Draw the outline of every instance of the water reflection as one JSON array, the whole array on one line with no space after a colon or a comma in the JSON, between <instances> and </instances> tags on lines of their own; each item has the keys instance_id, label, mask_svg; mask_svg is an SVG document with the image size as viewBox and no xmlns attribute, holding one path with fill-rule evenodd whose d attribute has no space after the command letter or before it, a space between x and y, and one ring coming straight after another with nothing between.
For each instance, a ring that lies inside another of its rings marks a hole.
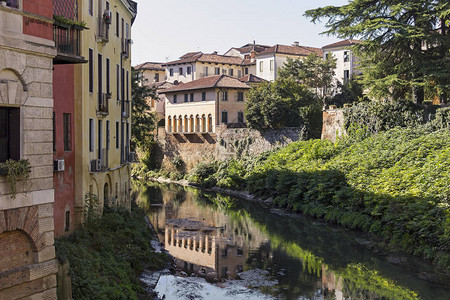
<instances>
[{"instance_id":1,"label":"water reflection","mask_svg":"<svg viewBox=\"0 0 450 300\"><path fill-rule=\"evenodd\" d=\"M149 210L149 217L166 249L177 259L177 266L189 275L193 274L217 281L223 281L230 278L239 279L243 272L261 269L269 272L267 281L274 280L275 285L259 287L266 295L276 298L296 299L300 297L311 299L448 299L450 288L444 284L433 283L420 279L420 274L425 274L429 277L439 277L424 262L402 256L399 261L407 260L407 263L396 265L388 263L383 255L375 253L366 246L371 243L360 234L346 231L340 227L330 225L305 218L294 218L272 213L255 203L237 200L230 197L207 193L191 188L183 188L173 185L161 186L154 184L141 190L141 194L138 200L141 206ZM254 287L259 285L249 284Z\"/></svg>"}]
</instances>

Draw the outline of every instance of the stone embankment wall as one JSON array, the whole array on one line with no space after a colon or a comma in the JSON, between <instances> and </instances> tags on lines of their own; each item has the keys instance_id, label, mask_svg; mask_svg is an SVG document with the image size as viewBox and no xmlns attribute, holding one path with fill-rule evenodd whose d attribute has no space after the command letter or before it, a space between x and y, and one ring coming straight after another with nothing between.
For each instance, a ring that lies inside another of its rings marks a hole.
<instances>
[{"instance_id":1,"label":"stone embankment wall","mask_svg":"<svg viewBox=\"0 0 450 300\"><path fill-rule=\"evenodd\" d=\"M345 135L344 122L344 118L343 109L328 109L323 112L323 122L322 133L321 138L331 140L329 141L335 142L337 138L339 138Z\"/></svg>"},{"instance_id":2,"label":"stone embankment wall","mask_svg":"<svg viewBox=\"0 0 450 300\"><path fill-rule=\"evenodd\" d=\"M239 157L245 155L253 156L275 148L280 147L301 139L303 131L299 128L285 128L281 129L260 131L246 128L227 128L224 126L217 126L215 134L167 134L162 130L158 130L158 139L161 145L164 154L163 165L165 169L169 169L173 168L173 160L179 158L184 162L184 166L187 172L202 161L221 160Z\"/></svg>"}]
</instances>

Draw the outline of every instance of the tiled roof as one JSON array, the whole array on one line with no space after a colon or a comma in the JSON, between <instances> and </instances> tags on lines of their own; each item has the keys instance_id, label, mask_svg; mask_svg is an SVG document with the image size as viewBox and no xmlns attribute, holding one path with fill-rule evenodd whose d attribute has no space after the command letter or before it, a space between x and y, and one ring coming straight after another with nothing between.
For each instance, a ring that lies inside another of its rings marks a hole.
<instances>
[{"instance_id":1,"label":"tiled roof","mask_svg":"<svg viewBox=\"0 0 450 300\"><path fill-rule=\"evenodd\" d=\"M273 53L287 54L294 55L303 56L307 56L313 53L317 55L322 56L323 54L322 50L319 48L310 47L302 46L294 46L282 45L278 44L265 50L257 54L258 55Z\"/></svg>"},{"instance_id":2,"label":"tiled roof","mask_svg":"<svg viewBox=\"0 0 450 300\"><path fill-rule=\"evenodd\" d=\"M239 88L248 89L251 87L246 84L242 82L235 78L225 75L219 75L215 76L212 76L192 81L186 83L182 83L175 85L170 88L164 90L163 93L177 92L191 90L195 90L213 88L219 87L226 88Z\"/></svg>"},{"instance_id":3,"label":"tiled roof","mask_svg":"<svg viewBox=\"0 0 450 300\"><path fill-rule=\"evenodd\" d=\"M134 67L135 70L150 70L165 71L165 68L162 67L162 63L152 62L147 62L140 64Z\"/></svg>"},{"instance_id":4,"label":"tiled roof","mask_svg":"<svg viewBox=\"0 0 450 300\"><path fill-rule=\"evenodd\" d=\"M252 44L248 44L238 48L233 48L237 50L242 54L246 53L250 53L253 50L258 53L270 48L270 46L264 45Z\"/></svg>"},{"instance_id":5,"label":"tiled roof","mask_svg":"<svg viewBox=\"0 0 450 300\"><path fill-rule=\"evenodd\" d=\"M251 59L244 59L244 62L243 60L242 65L252 65L256 64L256 60L252 61Z\"/></svg>"},{"instance_id":6,"label":"tiled roof","mask_svg":"<svg viewBox=\"0 0 450 300\"><path fill-rule=\"evenodd\" d=\"M361 43L362 42L358 40L346 39L348 40L343 40L338 42L327 45L322 47L322 49L331 48L340 47L351 46L355 44Z\"/></svg>"},{"instance_id":7,"label":"tiled roof","mask_svg":"<svg viewBox=\"0 0 450 300\"><path fill-rule=\"evenodd\" d=\"M174 84L166 81L161 82L153 83L153 87L156 87L158 91L159 90L164 90L173 86L174 86Z\"/></svg>"},{"instance_id":8,"label":"tiled roof","mask_svg":"<svg viewBox=\"0 0 450 300\"><path fill-rule=\"evenodd\" d=\"M183 58L178 60L165 63L163 66L175 65L179 64L197 62L197 61L202 62L218 63L240 65L244 59L237 57L220 55L216 54L206 54L200 53L202 54L186 57L188 58Z\"/></svg>"},{"instance_id":9,"label":"tiled roof","mask_svg":"<svg viewBox=\"0 0 450 300\"><path fill-rule=\"evenodd\" d=\"M183 59L192 57L202 54L202 52L198 51L200 52L189 52L180 57L180 59Z\"/></svg>"},{"instance_id":10,"label":"tiled roof","mask_svg":"<svg viewBox=\"0 0 450 300\"><path fill-rule=\"evenodd\" d=\"M248 74L238 79L242 82L249 83L260 83L268 81L264 79L259 77L252 74Z\"/></svg>"}]
</instances>

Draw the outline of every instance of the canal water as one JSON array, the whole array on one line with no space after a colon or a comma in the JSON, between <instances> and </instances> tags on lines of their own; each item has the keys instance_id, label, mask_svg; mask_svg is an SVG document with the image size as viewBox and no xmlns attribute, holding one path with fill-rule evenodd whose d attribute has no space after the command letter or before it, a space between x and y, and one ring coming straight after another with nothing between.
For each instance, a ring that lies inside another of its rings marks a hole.
<instances>
[{"instance_id":1,"label":"canal water","mask_svg":"<svg viewBox=\"0 0 450 300\"><path fill-rule=\"evenodd\" d=\"M402 254L392 254L375 247L376 243L367 235L303 216L288 214L282 211L265 207L259 203L178 185L150 183L139 189L138 204L148 212L148 216L166 250L175 258L176 272L159 273L155 289L161 299L359 299L450 299L450 278L436 271L428 262ZM142 274L145 279L153 274Z\"/></svg>"}]
</instances>

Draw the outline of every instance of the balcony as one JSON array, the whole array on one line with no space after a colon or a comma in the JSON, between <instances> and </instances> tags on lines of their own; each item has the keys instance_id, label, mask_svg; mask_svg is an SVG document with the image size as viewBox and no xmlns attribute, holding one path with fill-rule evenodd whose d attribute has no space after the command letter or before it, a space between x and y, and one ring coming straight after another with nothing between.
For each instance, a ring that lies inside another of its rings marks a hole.
<instances>
[{"instance_id":1,"label":"balcony","mask_svg":"<svg viewBox=\"0 0 450 300\"><path fill-rule=\"evenodd\" d=\"M128 100L124 100L123 103L122 114L122 118L124 119L128 119L130 116L130 101Z\"/></svg>"},{"instance_id":2,"label":"balcony","mask_svg":"<svg viewBox=\"0 0 450 300\"><path fill-rule=\"evenodd\" d=\"M57 51L57 55L52 62L55 64L67 64L86 63L87 61L81 55L81 31L85 29L84 22L78 22L78 2L73 0L61 0L59 1L54 1L54 11L53 38Z\"/></svg>"},{"instance_id":3,"label":"balcony","mask_svg":"<svg viewBox=\"0 0 450 300\"><path fill-rule=\"evenodd\" d=\"M109 18L105 18L105 16L98 18L97 33L97 40L98 42L107 43L109 40L109 34L110 16Z\"/></svg>"},{"instance_id":4,"label":"balcony","mask_svg":"<svg viewBox=\"0 0 450 300\"><path fill-rule=\"evenodd\" d=\"M106 116L109 114L109 101L111 97L111 94L109 93L99 93L98 100L98 110L97 112L99 115Z\"/></svg>"},{"instance_id":5,"label":"balcony","mask_svg":"<svg viewBox=\"0 0 450 300\"><path fill-rule=\"evenodd\" d=\"M131 41L130 39L122 38L121 42L122 56L126 58L129 58L130 54L130 47Z\"/></svg>"}]
</instances>

